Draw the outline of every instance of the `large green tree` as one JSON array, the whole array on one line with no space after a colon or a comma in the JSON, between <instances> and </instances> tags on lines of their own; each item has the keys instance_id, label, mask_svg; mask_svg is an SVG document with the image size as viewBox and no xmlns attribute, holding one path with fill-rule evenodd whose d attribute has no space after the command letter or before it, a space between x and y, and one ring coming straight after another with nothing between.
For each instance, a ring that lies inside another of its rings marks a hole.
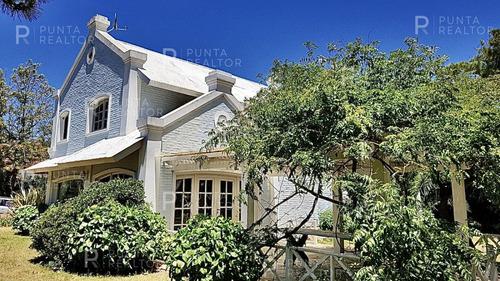
<instances>
[{"instance_id":1,"label":"large green tree","mask_svg":"<svg viewBox=\"0 0 500 281\"><path fill-rule=\"evenodd\" d=\"M487 43L481 40L481 47L478 51L478 55L476 56L472 62L475 67L475 72L483 77L486 77L497 74L500 74L500 29L490 30L490 37Z\"/></svg>"},{"instance_id":2,"label":"large green tree","mask_svg":"<svg viewBox=\"0 0 500 281\"><path fill-rule=\"evenodd\" d=\"M247 176L245 191L252 195L261 185L266 174L275 171L285 172L289 180L297 186L298 193L305 192L315 196L313 210L318 199L340 203L347 217L343 226L356 233L358 247L373 255L386 258L385 262L373 264L368 255L363 257L373 268L361 272L357 279L366 281L371 272L387 272L371 280L421 280L418 274L426 274L426 280L448 280L457 274L470 279L470 272L464 269L472 262L464 243L460 244L450 217L446 212L451 194L451 178L462 172L469 188L483 189L491 203L500 203L499 158L500 109L497 80L480 78L459 65L446 66L447 57L437 55L437 48L419 44L416 39L407 38L405 48L395 50L387 54L378 49L378 42L363 44L362 39L346 44L329 44L327 55L317 55L317 46L307 42L308 54L301 62L275 61L268 78L270 85L248 101L246 109L240 113L220 132L215 132L207 147L225 146L237 164L243 166ZM379 161L390 175L395 193L387 192L387 201L381 196L373 196L373 190L382 184L376 181L367 187L358 170L369 161ZM386 271L394 262L411 260L409 256L418 252L426 259L412 275L407 271ZM399 235L398 224L407 226L407 231L412 231L413 250L403 252L404 244L390 246L389 238ZM332 181L349 194L347 202L342 203L323 195ZM428 215L436 207L437 218ZM443 242L432 247L427 241ZM385 218L392 212L397 212L393 219ZM383 256L388 251L393 251L393 256ZM423 195L423 201L417 200L417 194ZM376 200L381 200L387 204L378 204ZM370 247L367 243L375 243L376 247Z\"/></svg>"},{"instance_id":3,"label":"large green tree","mask_svg":"<svg viewBox=\"0 0 500 281\"><path fill-rule=\"evenodd\" d=\"M8 194L15 189L19 170L48 158L47 149L50 144L51 122L54 108L52 96L54 90L48 83L43 74L37 73L40 65L29 60L26 64L22 64L13 70L10 83L7 83L2 71L0 69L0 109L2 116L0 123L0 155L2 160L0 167L6 180L2 193Z\"/></svg>"}]
</instances>

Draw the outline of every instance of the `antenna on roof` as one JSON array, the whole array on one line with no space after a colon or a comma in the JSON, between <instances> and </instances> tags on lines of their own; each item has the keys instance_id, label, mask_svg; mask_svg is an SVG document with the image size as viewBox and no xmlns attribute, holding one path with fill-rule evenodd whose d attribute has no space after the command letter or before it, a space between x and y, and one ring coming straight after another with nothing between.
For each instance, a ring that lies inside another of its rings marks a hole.
<instances>
[{"instance_id":1,"label":"antenna on roof","mask_svg":"<svg viewBox=\"0 0 500 281\"><path fill-rule=\"evenodd\" d=\"M108 33L114 30L119 30L123 31L128 29L128 27L126 26L123 28L119 28L118 26L117 19L117 15L115 12L115 17L113 25L111 29L107 30Z\"/></svg>"}]
</instances>

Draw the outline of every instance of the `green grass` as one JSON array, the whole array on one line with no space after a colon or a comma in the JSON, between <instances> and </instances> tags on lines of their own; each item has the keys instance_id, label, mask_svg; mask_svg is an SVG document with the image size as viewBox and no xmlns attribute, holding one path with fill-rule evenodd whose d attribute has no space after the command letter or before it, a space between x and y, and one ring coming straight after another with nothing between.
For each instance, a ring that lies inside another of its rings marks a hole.
<instances>
[{"instance_id":1,"label":"green grass","mask_svg":"<svg viewBox=\"0 0 500 281\"><path fill-rule=\"evenodd\" d=\"M31 261L38 256L36 251L28 248L31 243L30 237L16 235L14 231L8 227L0 227L0 280L107 280L111 281L126 280L168 280L168 273L164 272L123 277L113 277L107 276L103 277L85 276L59 271L55 271Z\"/></svg>"}]
</instances>

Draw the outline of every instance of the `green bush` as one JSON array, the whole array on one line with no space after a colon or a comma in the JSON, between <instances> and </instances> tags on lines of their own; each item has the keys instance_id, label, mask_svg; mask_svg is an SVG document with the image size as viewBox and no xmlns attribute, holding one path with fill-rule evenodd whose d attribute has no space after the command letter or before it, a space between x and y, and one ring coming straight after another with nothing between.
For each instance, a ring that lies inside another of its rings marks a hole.
<instances>
[{"instance_id":1,"label":"green bush","mask_svg":"<svg viewBox=\"0 0 500 281\"><path fill-rule=\"evenodd\" d=\"M0 227L11 227L13 222L13 219L9 217L10 218L4 217L0 217Z\"/></svg>"},{"instance_id":2,"label":"green bush","mask_svg":"<svg viewBox=\"0 0 500 281\"><path fill-rule=\"evenodd\" d=\"M15 213L13 219L12 225L13 229L18 230L20 234L26 235L30 234L30 232L34 226L39 217L39 213L37 207L29 205L25 205L18 208Z\"/></svg>"},{"instance_id":3,"label":"green bush","mask_svg":"<svg viewBox=\"0 0 500 281\"><path fill-rule=\"evenodd\" d=\"M79 214L83 212L89 207L93 205L103 205L110 201L114 201L126 206L142 206L147 209L144 200L145 196L142 182L135 180L114 180L107 183L94 183L88 188L83 190L77 197L71 198L64 202L61 202L51 205L47 211L43 213L33 229L31 233L32 239L32 248L36 249L39 253L50 261L52 266L58 268L68 265L67 243L70 234L74 233L77 229L79 225L77 218Z\"/></svg>"},{"instance_id":4,"label":"green bush","mask_svg":"<svg viewBox=\"0 0 500 281\"><path fill-rule=\"evenodd\" d=\"M36 188L32 188L26 189L22 188L17 192L12 192L11 197L12 195L12 200L10 203L10 208L14 211L20 207L28 205L37 206L40 212L46 211L46 206L44 210L45 200L45 196L46 192L44 188L40 187Z\"/></svg>"},{"instance_id":5,"label":"green bush","mask_svg":"<svg viewBox=\"0 0 500 281\"><path fill-rule=\"evenodd\" d=\"M261 257L258 253L258 245L251 235L239 224L222 217L205 218L207 217L198 216L188 222L187 226L176 233L170 243L167 249L167 254L166 263L169 267L169 271L170 277L174 280L212 280L216 281L231 280L239 281L242 280L258 280L261 275L262 263Z\"/></svg>"},{"instance_id":6,"label":"green bush","mask_svg":"<svg viewBox=\"0 0 500 281\"><path fill-rule=\"evenodd\" d=\"M165 219L147 208L127 207L112 201L103 206L93 205L77 217L79 226L75 233L69 235L68 246L68 256L71 267L93 272L108 273L126 273L147 271L153 269L153 261L164 257L168 233Z\"/></svg>"},{"instance_id":7,"label":"green bush","mask_svg":"<svg viewBox=\"0 0 500 281\"><path fill-rule=\"evenodd\" d=\"M319 228L322 230L326 230L330 231L333 230L334 224L334 222L333 213L331 209L327 209L322 211L319 213Z\"/></svg>"}]
</instances>

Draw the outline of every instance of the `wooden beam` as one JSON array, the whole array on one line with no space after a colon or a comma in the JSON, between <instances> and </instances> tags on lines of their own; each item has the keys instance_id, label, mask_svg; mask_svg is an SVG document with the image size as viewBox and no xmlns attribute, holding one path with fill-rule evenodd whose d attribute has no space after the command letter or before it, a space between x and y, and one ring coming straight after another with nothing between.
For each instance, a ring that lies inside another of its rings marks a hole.
<instances>
[{"instance_id":1,"label":"wooden beam","mask_svg":"<svg viewBox=\"0 0 500 281\"><path fill-rule=\"evenodd\" d=\"M337 219L340 215L339 205L337 204L332 204L333 228L333 233L338 232L339 232L338 223L339 222ZM343 245L341 245L344 241L338 238L335 238L333 242L334 250L335 253L339 253L343 252ZM333 187L333 198L339 200L340 200L342 195L340 193L339 195L339 190L338 186L334 183L332 183Z\"/></svg>"},{"instance_id":2,"label":"wooden beam","mask_svg":"<svg viewBox=\"0 0 500 281\"><path fill-rule=\"evenodd\" d=\"M457 170L454 165L452 168L452 174L451 178L452 190L453 205L454 219L457 222L462 225L467 225L467 204L466 199L465 186L462 172Z\"/></svg>"}]
</instances>

